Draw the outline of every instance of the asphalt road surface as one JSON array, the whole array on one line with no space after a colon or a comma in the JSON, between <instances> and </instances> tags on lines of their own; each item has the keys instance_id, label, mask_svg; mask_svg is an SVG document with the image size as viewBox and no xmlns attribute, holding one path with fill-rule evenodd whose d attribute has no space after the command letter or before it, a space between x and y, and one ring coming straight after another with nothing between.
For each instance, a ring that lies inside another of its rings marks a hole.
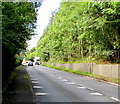
<instances>
[{"instance_id":1,"label":"asphalt road surface","mask_svg":"<svg viewBox=\"0 0 120 104\"><path fill-rule=\"evenodd\" d=\"M46 67L39 65L35 66L27 66L27 70L30 78L33 90L36 97L36 101L39 102L119 102L118 97L118 86L110 84L104 82L100 82L96 80L83 76L78 75L62 71L51 68Z\"/></svg>"}]
</instances>

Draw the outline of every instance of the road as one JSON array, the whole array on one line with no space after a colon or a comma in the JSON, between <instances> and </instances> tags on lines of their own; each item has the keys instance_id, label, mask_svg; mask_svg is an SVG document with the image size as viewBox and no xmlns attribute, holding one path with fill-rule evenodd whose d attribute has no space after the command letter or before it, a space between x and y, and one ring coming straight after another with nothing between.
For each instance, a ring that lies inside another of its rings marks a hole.
<instances>
[{"instance_id":1,"label":"road","mask_svg":"<svg viewBox=\"0 0 120 104\"><path fill-rule=\"evenodd\" d=\"M62 71L51 68L46 67L39 65L37 66L28 66L27 69L31 82L34 93L36 97L36 101L39 102L117 102L118 100L118 86L110 84L104 82L100 82L96 80L83 76L78 75Z\"/></svg>"}]
</instances>

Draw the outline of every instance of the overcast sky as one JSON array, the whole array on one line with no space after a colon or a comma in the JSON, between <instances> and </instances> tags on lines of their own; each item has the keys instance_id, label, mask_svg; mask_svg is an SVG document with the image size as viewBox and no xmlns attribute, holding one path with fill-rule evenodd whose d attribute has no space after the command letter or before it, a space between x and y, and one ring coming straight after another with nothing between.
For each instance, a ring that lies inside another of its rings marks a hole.
<instances>
[{"instance_id":1,"label":"overcast sky","mask_svg":"<svg viewBox=\"0 0 120 104\"><path fill-rule=\"evenodd\" d=\"M60 6L60 1L62 0L45 0L39 8L38 10L37 21L37 25L36 23L37 27L35 30L38 35L32 36L32 39L28 41L27 40L28 46L27 50L28 49L29 50L37 45L37 43L43 33L45 28L48 24L50 20L51 15L52 17L52 12L56 11L56 8L57 10Z\"/></svg>"}]
</instances>

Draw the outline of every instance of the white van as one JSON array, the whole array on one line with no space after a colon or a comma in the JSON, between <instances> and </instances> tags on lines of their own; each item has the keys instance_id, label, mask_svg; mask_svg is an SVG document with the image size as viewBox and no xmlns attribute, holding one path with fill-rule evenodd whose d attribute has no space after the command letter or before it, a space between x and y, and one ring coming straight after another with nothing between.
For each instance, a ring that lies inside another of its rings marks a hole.
<instances>
[{"instance_id":1,"label":"white van","mask_svg":"<svg viewBox=\"0 0 120 104\"><path fill-rule=\"evenodd\" d=\"M35 57L34 60L34 65L40 65L40 57Z\"/></svg>"}]
</instances>

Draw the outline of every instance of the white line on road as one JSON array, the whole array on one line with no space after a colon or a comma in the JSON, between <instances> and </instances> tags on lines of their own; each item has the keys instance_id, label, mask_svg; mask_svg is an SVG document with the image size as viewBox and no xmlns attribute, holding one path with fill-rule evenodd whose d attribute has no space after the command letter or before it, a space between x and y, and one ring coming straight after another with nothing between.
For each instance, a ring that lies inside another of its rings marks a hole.
<instances>
[{"instance_id":1,"label":"white line on road","mask_svg":"<svg viewBox=\"0 0 120 104\"><path fill-rule=\"evenodd\" d=\"M58 78L60 79L63 78L59 76Z\"/></svg>"},{"instance_id":2,"label":"white line on road","mask_svg":"<svg viewBox=\"0 0 120 104\"><path fill-rule=\"evenodd\" d=\"M77 85L81 87L85 86L83 85L78 83L74 83Z\"/></svg>"},{"instance_id":3,"label":"white line on road","mask_svg":"<svg viewBox=\"0 0 120 104\"><path fill-rule=\"evenodd\" d=\"M64 79L62 80L60 80L65 82L69 80Z\"/></svg>"},{"instance_id":4,"label":"white line on road","mask_svg":"<svg viewBox=\"0 0 120 104\"><path fill-rule=\"evenodd\" d=\"M43 88L40 86L33 86L33 88Z\"/></svg>"},{"instance_id":5,"label":"white line on road","mask_svg":"<svg viewBox=\"0 0 120 104\"><path fill-rule=\"evenodd\" d=\"M34 76L30 76L30 78L34 78Z\"/></svg>"},{"instance_id":6,"label":"white line on road","mask_svg":"<svg viewBox=\"0 0 120 104\"><path fill-rule=\"evenodd\" d=\"M75 82L69 82L66 84L75 84Z\"/></svg>"},{"instance_id":7,"label":"white line on road","mask_svg":"<svg viewBox=\"0 0 120 104\"><path fill-rule=\"evenodd\" d=\"M95 89L89 88L86 89L93 91Z\"/></svg>"},{"instance_id":8,"label":"white line on road","mask_svg":"<svg viewBox=\"0 0 120 104\"><path fill-rule=\"evenodd\" d=\"M110 98L116 101L120 102L120 100L114 97L112 97Z\"/></svg>"},{"instance_id":9,"label":"white line on road","mask_svg":"<svg viewBox=\"0 0 120 104\"><path fill-rule=\"evenodd\" d=\"M95 95L100 96L103 94L96 92L95 93L91 93L91 95Z\"/></svg>"},{"instance_id":10,"label":"white line on road","mask_svg":"<svg viewBox=\"0 0 120 104\"><path fill-rule=\"evenodd\" d=\"M38 79L32 78L30 78L30 80L34 80L34 81Z\"/></svg>"},{"instance_id":11,"label":"white line on road","mask_svg":"<svg viewBox=\"0 0 120 104\"><path fill-rule=\"evenodd\" d=\"M87 88L83 86L81 87L76 87L79 88L83 89Z\"/></svg>"},{"instance_id":12,"label":"white line on road","mask_svg":"<svg viewBox=\"0 0 120 104\"><path fill-rule=\"evenodd\" d=\"M37 81L31 81L31 83L40 83Z\"/></svg>"},{"instance_id":13,"label":"white line on road","mask_svg":"<svg viewBox=\"0 0 120 104\"><path fill-rule=\"evenodd\" d=\"M35 95L37 96L48 95L48 93L46 93L36 92Z\"/></svg>"}]
</instances>

